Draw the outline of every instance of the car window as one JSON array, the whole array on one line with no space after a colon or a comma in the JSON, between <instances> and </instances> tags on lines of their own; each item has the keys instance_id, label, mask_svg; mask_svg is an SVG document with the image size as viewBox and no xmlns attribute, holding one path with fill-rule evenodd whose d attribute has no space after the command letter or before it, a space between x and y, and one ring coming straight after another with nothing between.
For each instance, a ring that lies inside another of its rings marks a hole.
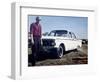
<instances>
[{"instance_id":1,"label":"car window","mask_svg":"<svg viewBox=\"0 0 100 82\"><path fill-rule=\"evenodd\" d=\"M59 30L55 31L51 31L49 35L50 36L58 36L61 37L59 36L63 37L67 37L67 34L68 32L64 30Z\"/></svg>"},{"instance_id":2,"label":"car window","mask_svg":"<svg viewBox=\"0 0 100 82\"><path fill-rule=\"evenodd\" d=\"M76 39L76 37L74 33L70 33L72 34L72 38L75 39Z\"/></svg>"},{"instance_id":3,"label":"car window","mask_svg":"<svg viewBox=\"0 0 100 82\"><path fill-rule=\"evenodd\" d=\"M67 34L64 34L61 36L66 37L67 37Z\"/></svg>"},{"instance_id":4,"label":"car window","mask_svg":"<svg viewBox=\"0 0 100 82\"><path fill-rule=\"evenodd\" d=\"M68 38L72 38L71 33L72 32L68 32L67 35Z\"/></svg>"},{"instance_id":5,"label":"car window","mask_svg":"<svg viewBox=\"0 0 100 82\"><path fill-rule=\"evenodd\" d=\"M55 36L55 32L53 31L51 32L50 32L49 36Z\"/></svg>"},{"instance_id":6,"label":"car window","mask_svg":"<svg viewBox=\"0 0 100 82\"><path fill-rule=\"evenodd\" d=\"M56 31L55 36L61 36L66 37L67 33L67 31Z\"/></svg>"}]
</instances>

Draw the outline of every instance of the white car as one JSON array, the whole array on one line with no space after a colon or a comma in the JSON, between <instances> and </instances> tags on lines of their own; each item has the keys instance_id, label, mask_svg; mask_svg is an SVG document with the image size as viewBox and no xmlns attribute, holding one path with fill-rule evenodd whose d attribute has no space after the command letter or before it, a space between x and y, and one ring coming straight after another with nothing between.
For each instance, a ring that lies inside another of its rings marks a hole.
<instances>
[{"instance_id":1,"label":"white car","mask_svg":"<svg viewBox=\"0 0 100 82\"><path fill-rule=\"evenodd\" d=\"M65 51L74 50L72 49L77 49L77 48L82 46L82 40L77 39L74 33L72 32L70 32L66 30L55 30L51 31L47 36L42 36L42 43L43 51L48 52L54 52L55 55L59 58L61 58L64 54Z\"/></svg>"}]
</instances>

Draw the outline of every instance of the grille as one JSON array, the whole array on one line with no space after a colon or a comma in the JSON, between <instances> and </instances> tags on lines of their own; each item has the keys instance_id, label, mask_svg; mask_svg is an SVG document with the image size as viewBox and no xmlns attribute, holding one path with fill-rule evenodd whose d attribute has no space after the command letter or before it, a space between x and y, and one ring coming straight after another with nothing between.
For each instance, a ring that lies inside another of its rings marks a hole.
<instances>
[{"instance_id":1,"label":"grille","mask_svg":"<svg viewBox=\"0 0 100 82\"><path fill-rule=\"evenodd\" d=\"M43 45L44 46L52 46L52 42L54 42L54 40L52 39L42 39Z\"/></svg>"}]
</instances>

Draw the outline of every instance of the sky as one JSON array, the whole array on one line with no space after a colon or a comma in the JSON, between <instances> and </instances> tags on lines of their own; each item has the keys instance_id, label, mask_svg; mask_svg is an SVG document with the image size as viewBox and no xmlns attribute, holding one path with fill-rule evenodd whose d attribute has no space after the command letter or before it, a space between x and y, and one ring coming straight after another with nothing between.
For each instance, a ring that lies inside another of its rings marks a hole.
<instances>
[{"instance_id":1,"label":"sky","mask_svg":"<svg viewBox=\"0 0 100 82\"><path fill-rule=\"evenodd\" d=\"M42 27L42 33L49 32L53 30L65 30L70 31L75 33L73 34L75 34L77 38L82 39L87 39L88 37L88 17L83 17L69 16L39 16L41 19L40 23ZM33 15L29 15L28 18L28 31L30 28L30 24L36 21L37 20L35 20L37 16Z\"/></svg>"}]
</instances>

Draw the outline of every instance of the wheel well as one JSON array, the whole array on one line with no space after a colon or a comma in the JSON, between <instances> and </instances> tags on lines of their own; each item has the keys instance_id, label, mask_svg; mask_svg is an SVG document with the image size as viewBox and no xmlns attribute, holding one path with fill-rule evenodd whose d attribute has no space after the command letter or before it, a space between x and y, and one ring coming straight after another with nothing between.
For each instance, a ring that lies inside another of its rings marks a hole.
<instances>
[{"instance_id":1,"label":"wheel well","mask_svg":"<svg viewBox=\"0 0 100 82\"><path fill-rule=\"evenodd\" d=\"M60 45L60 47L61 45L65 53L65 46L62 42Z\"/></svg>"}]
</instances>

